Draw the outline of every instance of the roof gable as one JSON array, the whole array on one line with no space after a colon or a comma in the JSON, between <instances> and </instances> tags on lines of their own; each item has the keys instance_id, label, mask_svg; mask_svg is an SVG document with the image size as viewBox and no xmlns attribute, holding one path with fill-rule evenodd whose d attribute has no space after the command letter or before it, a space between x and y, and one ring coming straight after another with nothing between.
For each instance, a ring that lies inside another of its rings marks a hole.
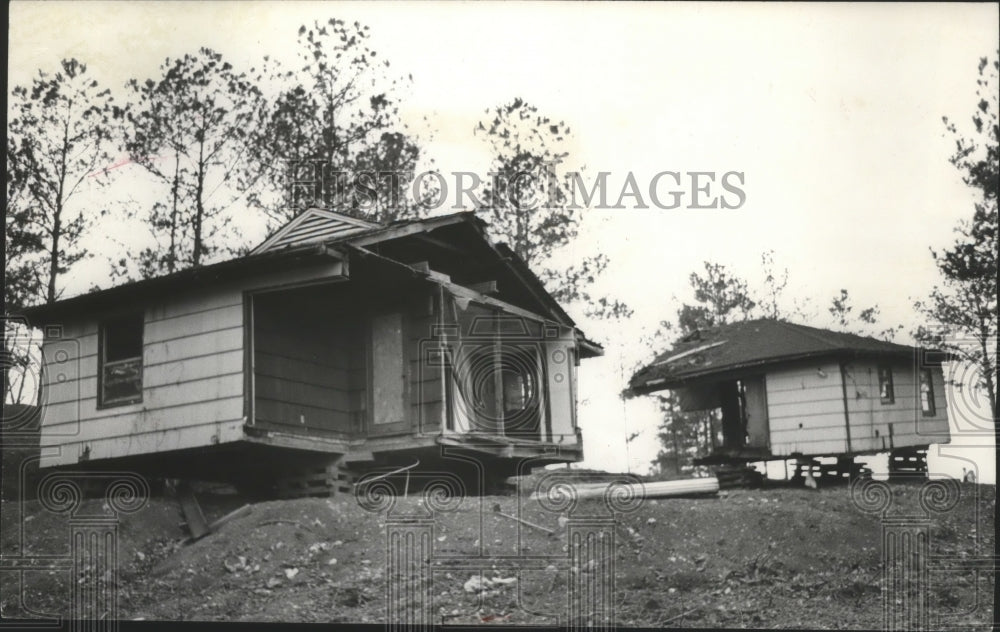
<instances>
[{"instance_id":1,"label":"roof gable","mask_svg":"<svg viewBox=\"0 0 1000 632\"><path fill-rule=\"evenodd\" d=\"M457 257L470 257L492 269L491 279L501 281L501 286L509 289L516 285L524 300L523 304L509 297L504 300L538 312L549 314L555 320L575 327L574 321L559 303L551 296L535 273L506 244L493 242L486 232L486 223L472 212L466 211L428 218L399 221L377 229L345 238L341 242L363 248L377 244L379 253L391 258L400 255L387 247L390 243L415 243L431 244L457 253ZM398 260L403 262L416 260L412 251ZM454 275L454 270L442 268L435 271ZM467 260L459 265L465 269L470 268L465 263L473 263Z\"/></svg>"},{"instance_id":2,"label":"roof gable","mask_svg":"<svg viewBox=\"0 0 1000 632\"><path fill-rule=\"evenodd\" d=\"M382 225L347 216L342 214L311 207L299 214L256 247L250 251L251 255L291 246L322 242L341 238L378 228Z\"/></svg>"}]
</instances>

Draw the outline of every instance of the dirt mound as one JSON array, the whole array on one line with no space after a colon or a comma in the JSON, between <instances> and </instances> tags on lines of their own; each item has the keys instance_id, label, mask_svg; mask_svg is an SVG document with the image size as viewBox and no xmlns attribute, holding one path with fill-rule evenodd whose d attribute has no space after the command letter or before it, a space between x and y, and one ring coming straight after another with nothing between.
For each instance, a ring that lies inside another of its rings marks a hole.
<instances>
[{"instance_id":1,"label":"dirt mound","mask_svg":"<svg viewBox=\"0 0 1000 632\"><path fill-rule=\"evenodd\" d=\"M617 623L632 626L877 627L882 622L881 552L882 524L853 504L846 488L824 490L778 489L727 492L717 498L647 500L635 511L621 515L613 533ZM387 514L368 512L350 497L263 502L202 540L187 545L176 500L154 497L141 512L123 517L119 529L119 610L122 619L299 621L306 622L382 622L386 611L387 535ZM530 499L515 495L464 499L433 520L431 557L437 561L431 575L432 612L444 623L563 624L568 591L576 576L594 569L569 567L566 515L552 512ZM994 486L962 485L962 499L952 511L935 518L932 552L960 558L993 553ZM956 616L947 622L969 626L990 621L991 588L984 576L951 572L932 587L932 611ZM67 520L28 501L21 519L4 504L3 552L18 550L18 523L25 525L25 553L68 555ZM26 603L34 611L65 612L70 580L66 572L27 572ZM199 494L199 501L210 521L244 504L241 497ZM391 516L426 516L422 498L398 499ZM907 510L919 510L916 486L893 486L894 501ZM4 581L0 594L5 616L17 616L16 581ZM548 560L521 571L505 568L502 558L516 555ZM606 509L601 501L580 500L574 516L601 515ZM456 567L451 561L477 556L483 561L480 573ZM86 501L86 511L101 511L100 501ZM517 516L535 526L521 526L509 516Z\"/></svg>"}]
</instances>

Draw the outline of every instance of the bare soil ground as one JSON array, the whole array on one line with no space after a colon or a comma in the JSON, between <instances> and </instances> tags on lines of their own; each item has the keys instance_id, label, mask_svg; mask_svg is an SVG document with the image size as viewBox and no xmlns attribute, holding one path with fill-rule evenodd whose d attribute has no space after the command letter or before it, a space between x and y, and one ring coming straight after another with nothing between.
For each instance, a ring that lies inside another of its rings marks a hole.
<instances>
[{"instance_id":1,"label":"bare soil ground","mask_svg":"<svg viewBox=\"0 0 1000 632\"><path fill-rule=\"evenodd\" d=\"M847 487L812 490L785 487L725 492L716 498L647 500L637 511L619 516L614 553L616 616L618 625L668 627L739 627L882 628L882 526L878 517L857 509ZM186 544L178 503L171 497L152 497L144 509L123 517L119 526L118 606L120 619L333 622L382 622L386 611L386 515L364 510L350 496L256 503L250 512L196 543ZM444 623L564 624L568 585L574 575L591 569L546 567L517 573L485 563L484 578L497 581L483 591L470 586L473 573L436 565L431 578L432 610ZM566 555L566 521L523 495L467 498L455 511L439 516L434 523L433 556L477 555L481 546L485 556ZM965 559L994 553L995 486L962 484L959 504L946 514L933 516L931 554ZM930 573L932 624L965 628L987 627L993 617L993 579L988 573ZM54 514L34 502L7 502L2 505L0 548L4 555L69 555L68 517ZM26 616L30 613L67 613L72 578L69 571L28 571L23 574L0 572L0 598L4 617ZM245 504L238 496L202 494L198 497L209 521ZM893 507L905 513L920 513L917 485L895 483ZM517 514L519 502L522 517L556 532L553 536L525 526L518 537L516 522L494 513L496 503L505 514ZM601 500L580 500L575 514L607 515ZM400 499L393 512L420 512L420 498ZM104 513L101 500L86 500L78 513Z\"/></svg>"}]
</instances>

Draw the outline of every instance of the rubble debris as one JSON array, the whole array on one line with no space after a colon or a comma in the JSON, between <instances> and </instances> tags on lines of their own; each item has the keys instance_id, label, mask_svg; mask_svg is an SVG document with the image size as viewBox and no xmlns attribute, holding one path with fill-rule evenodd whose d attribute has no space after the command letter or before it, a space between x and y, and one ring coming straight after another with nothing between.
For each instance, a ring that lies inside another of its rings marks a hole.
<instances>
[{"instance_id":1,"label":"rubble debris","mask_svg":"<svg viewBox=\"0 0 1000 632\"><path fill-rule=\"evenodd\" d=\"M518 581L516 577L503 578L501 577L488 578L481 575L473 575L463 584L463 590L468 593L472 594L477 593L482 593L496 587L501 587L514 584Z\"/></svg>"}]
</instances>

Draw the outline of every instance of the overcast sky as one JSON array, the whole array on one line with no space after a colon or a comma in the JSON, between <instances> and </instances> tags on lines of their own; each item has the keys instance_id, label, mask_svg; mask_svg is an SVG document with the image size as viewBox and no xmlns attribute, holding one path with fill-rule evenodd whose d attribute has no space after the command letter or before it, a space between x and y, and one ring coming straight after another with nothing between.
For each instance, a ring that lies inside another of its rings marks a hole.
<instances>
[{"instance_id":1,"label":"overcast sky","mask_svg":"<svg viewBox=\"0 0 1000 632\"><path fill-rule=\"evenodd\" d=\"M997 5L757 4L388 3L86 2L11 3L8 74L11 85L26 84L38 69L54 70L64 56L84 60L101 83L117 91L127 79L153 77L162 61L208 45L239 66L259 65L262 55L292 60L298 26L333 17L370 25L373 48L413 83L403 95L403 115L441 171L487 172L489 153L471 130L489 108L520 96L573 129L568 165L607 172L613 198L631 171L642 185L660 171L743 171L746 203L738 210L588 210L579 239L563 256L569 261L600 250L610 257L609 272L596 289L613 293L636 310L633 319L614 328L580 319L590 337L607 341L607 357L584 362L581 371L581 425L585 436L586 466L644 471L656 451L656 417L648 400L624 404L616 397L628 376L621 372L648 351L634 344L641 332L674 315L679 300L689 300L688 275L707 259L731 266L755 286L760 283L759 254L773 249L778 266L790 269L787 301L809 299L820 313L840 288L847 288L861 308L877 302L886 325L902 324L910 332L918 323L911 301L925 294L938 277L927 248L948 245L955 223L971 214L973 197L947 160L954 143L944 134L943 114L966 124L974 106L978 58L997 53ZM76 270L67 278L67 293L79 292L107 277L99 257ZM983 479L995 476L990 458L981 460ZM261 226L247 224L248 235L262 239ZM643 433L626 450L625 432Z\"/></svg>"}]
</instances>

